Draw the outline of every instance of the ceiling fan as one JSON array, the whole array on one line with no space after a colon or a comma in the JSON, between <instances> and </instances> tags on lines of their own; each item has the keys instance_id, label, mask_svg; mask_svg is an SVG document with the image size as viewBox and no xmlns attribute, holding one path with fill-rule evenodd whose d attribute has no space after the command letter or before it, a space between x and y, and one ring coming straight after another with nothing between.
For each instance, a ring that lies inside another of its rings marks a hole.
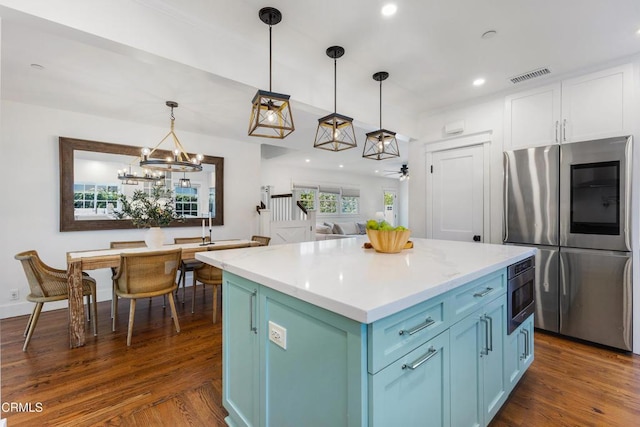
<instances>
[{"instance_id":1,"label":"ceiling fan","mask_svg":"<svg viewBox=\"0 0 640 427\"><path fill-rule=\"evenodd\" d=\"M399 175L399 180L402 181L407 180L410 178L409 174L409 170L407 164L403 164L400 169L399 171L385 171L386 173L385 174L386 176Z\"/></svg>"}]
</instances>

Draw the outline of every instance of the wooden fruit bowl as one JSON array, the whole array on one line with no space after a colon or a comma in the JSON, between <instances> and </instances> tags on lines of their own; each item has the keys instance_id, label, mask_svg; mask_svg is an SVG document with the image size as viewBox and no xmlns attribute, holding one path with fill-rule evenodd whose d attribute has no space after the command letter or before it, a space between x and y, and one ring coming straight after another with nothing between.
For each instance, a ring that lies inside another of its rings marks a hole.
<instances>
[{"instance_id":1,"label":"wooden fruit bowl","mask_svg":"<svg viewBox=\"0 0 640 427\"><path fill-rule=\"evenodd\" d=\"M388 230L375 230L367 229L366 231L372 246L377 252L386 253L398 253L403 250L411 234L411 230L392 231Z\"/></svg>"}]
</instances>

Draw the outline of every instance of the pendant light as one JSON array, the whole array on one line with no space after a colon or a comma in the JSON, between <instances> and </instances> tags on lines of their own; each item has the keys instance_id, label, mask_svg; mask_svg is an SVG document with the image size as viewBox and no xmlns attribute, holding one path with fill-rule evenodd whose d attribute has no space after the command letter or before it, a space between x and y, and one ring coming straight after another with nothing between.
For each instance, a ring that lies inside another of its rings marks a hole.
<instances>
[{"instance_id":1,"label":"pendant light","mask_svg":"<svg viewBox=\"0 0 640 427\"><path fill-rule=\"evenodd\" d=\"M269 91L258 90L252 101L252 108L249 126L248 135L263 137L282 139L295 130L292 114L289 102L290 95L281 94L272 92L272 78L271 74L272 64L272 26L278 24L282 19L282 15L280 11L271 7L264 7L259 12L259 16L260 20L269 26Z\"/></svg>"},{"instance_id":2,"label":"pendant light","mask_svg":"<svg viewBox=\"0 0 640 427\"><path fill-rule=\"evenodd\" d=\"M389 76L388 72L381 71L376 73L372 76L374 80L380 82L380 129L366 134L366 139L363 152L363 157L375 160L383 160L389 158L400 156L396 137L396 133L382 128L382 81L386 80Z\"/></svg>"},{"instance_id":3,"label":"pendant light","mask_svg":"<svg viewBox=\"0 0 640 427\"><path fill-rule=\"evenodd\" d=\"M314 148L323 149L333 151L340 151L356 147L357 145L354 128L352 122L352 118L337 113L337 59L344 55L344 48L337 46L331 46L326 51L327 56L334 59L334 111L333 113L318 119L318 125L314 144Z\"/></svg>"},{"instance_id":4,"label":"pendant light","mask_svg":"<svg viewBox=\"0 0 640 427\"><path fill-rule=\"evenodd\" d=\"M131 164L129 164L128 169L122 169L117 171L117 176L123 185L138 185L140 181L147 181L152 182L156 185L161 185L165 178L164 173L160 172L153 171L148 170L144 170L142 175L138 175L136 171L132 171Z\"/></svg>"},{"instance_id":5,"label":"pendant light","mask_svg":"<svg viewBox=\"0 0 640 427\"><path fill-rule=\"evenodd\" d=\"M203 154L199 154L192 158L189 158L189 154L185 151L177 136L174 131L174 126L175 118L173 112L174 108L178 108L178 103L173 101L166 101L166 105L171 108L171 113L170 117L171 123L169 132L152 150L147 147L142 149L142 154L140 164L142 168L157 170L181 172L197 172L202 170L201 162L203 158ZM158 148L170 135L174 143L173 155L166 158L152 158L151 156Z\"/></svg>"}]
</instances>

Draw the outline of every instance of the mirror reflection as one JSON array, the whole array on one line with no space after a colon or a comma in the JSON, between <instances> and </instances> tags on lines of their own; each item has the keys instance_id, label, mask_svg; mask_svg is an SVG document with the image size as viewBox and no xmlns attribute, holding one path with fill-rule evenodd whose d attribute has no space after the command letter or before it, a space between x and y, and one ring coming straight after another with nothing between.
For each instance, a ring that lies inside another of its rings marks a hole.
<instances>
[{"instance_id":1,"label":"mirror reflection","mask_svg":"<svg viewBox=\"0 0 640 427\"><path fill-rule=\"evenodd\" d=\"M186 221L173 223L169 226L198 226L203 218L211 218L212 225L222 225L222 179L223 157L204 156L201 172L160 172L141 169L139 165L139 147L135 147L66 138L60 138L61 172L61 231L121 228L134 228L129 219L117 220L115 213L121 210L119 198L121 193L130 198L137 189L149 193L154 185L161 185L172 190L176 212L184 217Z\"/></svg>"}]
</instances>

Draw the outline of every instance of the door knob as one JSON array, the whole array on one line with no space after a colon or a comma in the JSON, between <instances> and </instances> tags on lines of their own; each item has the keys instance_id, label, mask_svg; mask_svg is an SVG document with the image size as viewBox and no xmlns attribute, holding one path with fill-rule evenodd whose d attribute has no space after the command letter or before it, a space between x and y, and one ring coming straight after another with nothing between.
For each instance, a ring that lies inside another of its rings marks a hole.
<instances>
[{"instance_id":1,"label":"door knob","mask_svg":"<svg viewBox=\"0 0 640 427\"><path fill-rule=\"evenodd\" d=\"M476 242L480 242L481 240L481 236L479 235L474 235L473 237L473 241Z\"/></svg>"}]
</instances>

